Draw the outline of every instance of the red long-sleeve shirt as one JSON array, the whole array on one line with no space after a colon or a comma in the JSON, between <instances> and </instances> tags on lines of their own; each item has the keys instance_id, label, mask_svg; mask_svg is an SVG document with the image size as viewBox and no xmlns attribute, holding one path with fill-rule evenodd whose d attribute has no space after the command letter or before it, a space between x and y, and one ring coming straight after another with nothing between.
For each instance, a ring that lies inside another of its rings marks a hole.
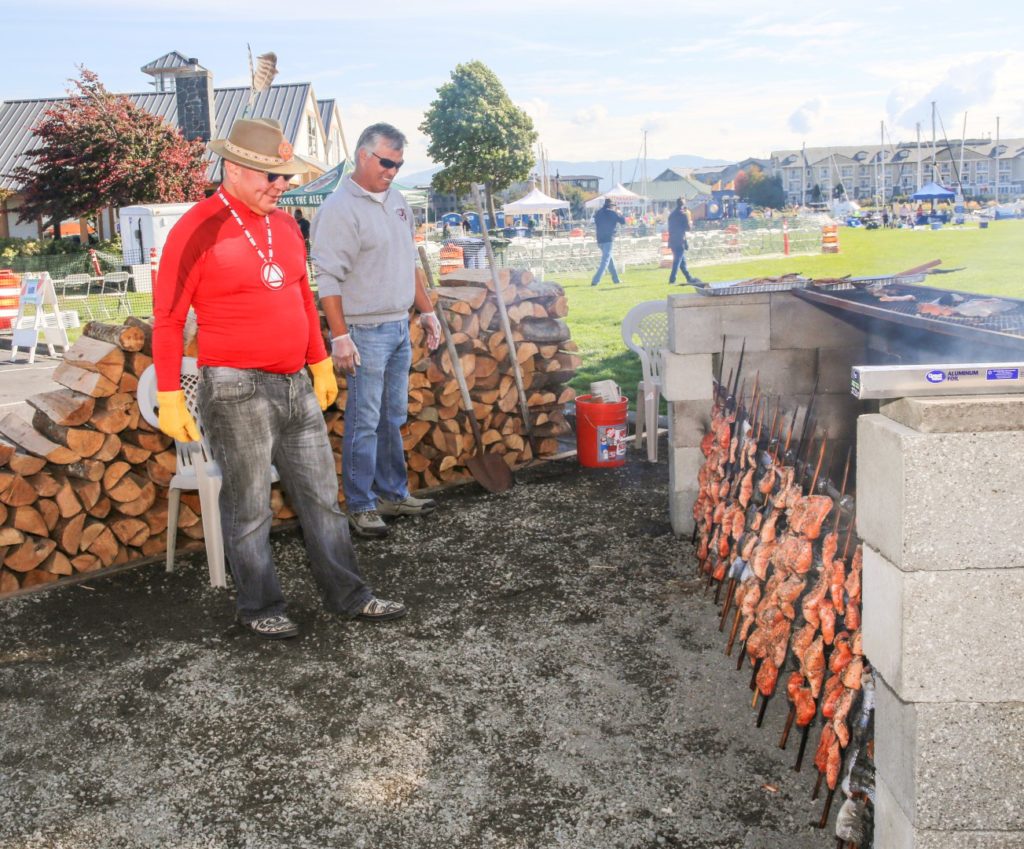
<instances>
[{"instance_id":1,"label":"red long-sleeve shirt","mask_svg":"<svg viewBox=\"0 0 1024 849\"><path fill-rule=\"evenodd\" d=\"M222 200L216 194L196 204L172 227L162 254L154 295L154 326L153 349L159 391L173 391L180 388L180 364L183 351L183 329L190 305L195 309L200 331L199 365L255 369L276 373L291 373L327 357L316 307L307 276L305 247L299 228L289 214L277 209L270 216L275 261L284 272L284 283L275 289L262 282L262 260ZM225 191L224 193L265 256L269 257L266 220Z\"/></svg>"}]
</instances>

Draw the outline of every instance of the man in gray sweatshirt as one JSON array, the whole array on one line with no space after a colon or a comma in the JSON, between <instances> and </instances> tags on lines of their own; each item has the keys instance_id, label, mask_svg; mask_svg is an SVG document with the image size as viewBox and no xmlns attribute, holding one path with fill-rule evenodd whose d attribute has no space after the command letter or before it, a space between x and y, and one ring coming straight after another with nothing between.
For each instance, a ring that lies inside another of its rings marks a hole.
<instances>
[{"instance_id":1,"label":"man in gray sweatshirt","mask_svg":"<svg viewBox=\"0 0 1024 849\"><path fill-rule=\"evenodd\" d=\"M411 350L409 335L409 309L415 304L431 350L440 345L441 328L417 265L412 211L400 192L390 186L401 166L406 137L390 124L378 123L366 128L358 139L354 169L320 208L311 227L311 256L315 266L320 302L331 331L333 364L348 375L342 462L342 480L352 531L362 537L382 537L389 531L381 516L423 515L436 508L435 501L410 496L400 427L406 421Z\"/></svg>"}]
</instances>

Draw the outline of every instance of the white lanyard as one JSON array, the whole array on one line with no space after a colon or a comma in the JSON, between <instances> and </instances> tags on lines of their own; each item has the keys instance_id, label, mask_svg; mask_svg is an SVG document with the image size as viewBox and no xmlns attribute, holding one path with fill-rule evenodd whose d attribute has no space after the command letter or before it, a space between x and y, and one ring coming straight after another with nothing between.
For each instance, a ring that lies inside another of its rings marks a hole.
<instances>
[{"instance_id":1,"label":"white lanyard","mask_svg":"<svg viewBox=\"0 0 1024 849\"><path fill-rule=\"evenodd\" d=\"M262 262L261 271L261 277L264 284L270 289L278 289L284 284L284 272L280 265L274 261L274 253L272 241L272 233L269 215L265 216L265 222L267 230L268 254L266 256L256 243L252 235L234 209L222 190L218 190L218 195L246 236Z\"/></svg>"}]
</instances>

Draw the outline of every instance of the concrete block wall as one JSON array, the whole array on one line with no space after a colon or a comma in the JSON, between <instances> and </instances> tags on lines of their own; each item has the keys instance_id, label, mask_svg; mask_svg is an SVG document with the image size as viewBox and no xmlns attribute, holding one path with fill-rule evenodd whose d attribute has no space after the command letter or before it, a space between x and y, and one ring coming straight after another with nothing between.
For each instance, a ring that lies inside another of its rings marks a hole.
<instances>
[{"instance_id":1,"label":"concrete block wall","mask_svg":"<svg viewBox=\"0 0 1024 849\"><path fill-rule=\"evenodd\" d=\"M1024 396L912 398L882 404L879 414L862 416L858 424L858 535L865 541L863 626L864 648L876 670L876 846L912 849L1024 848L1024 682L1016 655L1024 627L1021 611L1024 594L1024 500L1020 496L1019 472L1024 455Z\"/></svg>"},{"instance_id":2,"label":"concrete block wall","mask_svg":"<svg viewBox=\"0 0 1024 849\"><path fill-rule=\"evenodd\" d=\"M737 362L740 349L745 344L743 374L749 394L756 373L761 391L773 399L781 398L783 410L806 409L816 382L815 415L819 431L827 431L838 456L842 456L854 434L856 417L864 409L849 392L851 366L866 362L866 334L861 329L787 292L729 296L673 295L668 298L669 320L669 353L663 358L663 391L669 402L670 513L674 532L682 536L693 531L692 507L697 494L697 473L704 459L698 446L710 423L713 386L724 334L726 338L723 381Z\"/></svg>"}]
</instances>

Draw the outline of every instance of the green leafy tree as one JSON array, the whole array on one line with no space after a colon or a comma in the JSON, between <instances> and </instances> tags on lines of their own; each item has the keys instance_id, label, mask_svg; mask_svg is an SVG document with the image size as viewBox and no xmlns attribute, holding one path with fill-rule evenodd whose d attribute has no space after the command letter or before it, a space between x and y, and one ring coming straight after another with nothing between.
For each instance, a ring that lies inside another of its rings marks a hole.
<instances>
[{"instance_id":1,"label":"green leafy tree","mask_svg":"<svg viewBox=\"0 0 1024 849\"><path fill-rule=\"evenodd\" d=\"M19 212L19 221L30 221L40 217L54 226L54 236L59 237L59 222L67 218L92 216L105 207L118 207L146 202L181 202L202 199L206 181L202 142L185 140L180 131L134 104L129 97L108 92L94 73L82 67L68 98L47 111L33 132L43 144L25 155L32 161L13 170L24 199Z\"/></svg>"},{"instance_id":2,"label":"green leafy tree","mask_svg":"<svg viewBox=\"0 0 1024 849\"><path fill-rule=\"evenodd\" d=\"M588 198L586 193L580 187L570 184L562 184L561 191L562 198L570 203L570 217L574 220L580 219L584 217L585 203Z\"/></svg>"},{"instance_id":3,"label":"green leafy tree","mask_svg":"<svg viewBox=\"0 0 1024 849\"><path fill-rule=\"evenodd\" d=\"M783 209L786 201L786 196L781 178L777 176L767 177L763 177L750 187L749 196L749 202L756 206L777 209Z\"/></svg>"},{"instance_id":4,"label":"green leafy tree","mask_svg":"<svg viewBox=\"0 0 1024 849\"><path fill-rule=\"evenodd\" d=\"M739 172L735 178L735 185L737 193L741 199L759 207L770 207L776 209L782 209L785 203L785 194L780 177L767 177L758 166L752 165L744 171Z\"/></svg>"},{"instance_id":5,"label":"green leafy tree","mask_svg":"<svg viewBox=\"0 0 1024 849\"><path fill-rule=\"evenodd\" d=\"M537 137L530 117L512 102L498 77L483 62L474 61L457 65L449 81L437 89L438 96L431 104L419 129L429 137L428 156L445 167L433 176L433 187L439 191L466 195L472 182L484 185L492 219L493 215L492 193L527 179L534 164L532 147Z\"/></svg>"}]
</instances>

